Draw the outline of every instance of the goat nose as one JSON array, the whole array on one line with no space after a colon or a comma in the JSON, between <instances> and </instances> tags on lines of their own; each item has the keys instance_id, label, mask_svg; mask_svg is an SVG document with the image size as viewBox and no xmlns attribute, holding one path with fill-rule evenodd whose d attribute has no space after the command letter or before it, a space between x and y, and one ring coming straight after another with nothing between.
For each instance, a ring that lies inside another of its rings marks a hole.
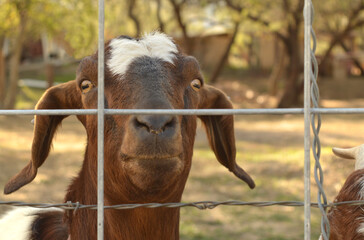
<instances>
[{"instance_id":1,"label":"goat nose","mask_svg":"<svg viewBox=\"0 0 364 240\"><path fill-rule=\"evenodd\" d=\"M135 117L135 121L134 122L136 127L139 128L143 129L147 131L152 134L156 134L157 135L163 133L165 130L170 129L174 129L177 123L177 119L176 116L170 115L139 115Z\"/></svg>"}]
</instances>

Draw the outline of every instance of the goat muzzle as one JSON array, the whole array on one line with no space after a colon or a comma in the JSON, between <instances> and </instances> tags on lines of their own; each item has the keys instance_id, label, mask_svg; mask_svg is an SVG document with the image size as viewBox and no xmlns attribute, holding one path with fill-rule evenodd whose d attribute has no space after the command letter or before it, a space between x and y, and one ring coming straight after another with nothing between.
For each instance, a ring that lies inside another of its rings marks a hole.
<instances>
[{"instance_id":1,"label":"goat muzzle","mask_svg":"<svg viewBox=\"0 0 364 240\"><path fill-rule=\"evenodd\" d=\"M141 115L134 117L132 121L133 125L134 126L131 126L141 131L135 131L138 133L144 131L146 131L152 134L159 135L163 133L167 130L168 130L172 133L176 131L177 122L177 118L176 116L168 115Z\"/></svg>"}]
</instances>

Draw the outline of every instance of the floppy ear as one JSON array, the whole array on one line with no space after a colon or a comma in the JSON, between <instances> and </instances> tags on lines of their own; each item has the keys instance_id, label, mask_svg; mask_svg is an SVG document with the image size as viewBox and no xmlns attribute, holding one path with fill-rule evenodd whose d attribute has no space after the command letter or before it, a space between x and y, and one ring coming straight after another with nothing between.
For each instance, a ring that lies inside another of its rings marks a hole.
<instances>
[{"instance_id":1,"label":"floppy ear","mask_svg":"<svg viewBox=\"0 0 364 240\"><path fill-rule=\"evenodd\" d=\"M35 118L33 144L32 142L31 158L30 162L16 175L9 180L4 189L4 194L10 194L33 180L36 176L38 168L43 164L49 153L54 134L63 119L67 117L66 115L37 115ZM66 83L55 86L47 90L37 104L35 109L73 109L82 108L81 98L75 81L71 81ZM84 123L84 116L77 116L80 121Z\"/></svg>"},{"instance_id":2,"label":"floppy ear","mask_svg":"<svg viewBox=\"0 0 364 240\"><path fill-rule=\"evenodd\" d=\"M232 115L218 115L216 116L198 116L202 121L205 127L209 143L219 162L226 167L236 176L246 182L252 190L255 186L255 184L251 177L241 168L236 164L236 154L234 130L234 121ZM219 90L211 86L205 84L200 91L200 96L199 109L207 109L211 108L213 109L232 108L232 105L225 94Z\"/></svg>"}]
</instances>

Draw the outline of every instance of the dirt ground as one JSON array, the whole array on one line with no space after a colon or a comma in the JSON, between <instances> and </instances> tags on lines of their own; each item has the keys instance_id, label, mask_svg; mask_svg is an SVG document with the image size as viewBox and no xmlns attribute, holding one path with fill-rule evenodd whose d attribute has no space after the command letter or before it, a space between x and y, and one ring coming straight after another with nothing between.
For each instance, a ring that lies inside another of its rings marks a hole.
<instances>
[{"instance_id":1,"label":"dirt ground","mask_svg":"<svg viewBox=\"0 0 364 240\"><path fill-rule=\"evenodd\" d=\"M240 165L256 180L257 188L250 191L247 186L236 178L218 163L208 145L203 130L199 128L196 139L193 165L183 198L184 202L207 200L220 201L229 200L252 201L303 201L303 115L268 116L235 116L236 145L238 150L237 159ZM303 239L303 208L299 207L236 207L225 206L210 210L203 211L185 207L181 211L181 239L217 239L279 240ZM69 117L64 122L55 139L53 150L45 163L40 169L36 180L11 195L0 194L0 201L15 201L53 203L63 202L64 192L72 177L76 175L80 167L85 146L85 131L75 117ZM341 187L346 177L354 169L354 163L337 158L331 152L332 146L345 147L355 146L364 143L364 117L360 115L323 115L322 120L322 128L320 134L322 149L321 160L325 175L324 184L330 202ZM0 116L0 183L1 189L8 179L20 170L29 161L33 127L30 122L33 116ZM272 99L268 96L259 94L257 90L234 82L229 85L219 85L227 91L237 107L270 107ZM364 107L364 98L343 99L328 97L321 102L324 107ZM312 209L312 239L318 239L320 216L317 209ZM312 176L312 201L316 202L316 187ZM0 214L9 207L1 206Z\"/></svg>"}]
</instances>

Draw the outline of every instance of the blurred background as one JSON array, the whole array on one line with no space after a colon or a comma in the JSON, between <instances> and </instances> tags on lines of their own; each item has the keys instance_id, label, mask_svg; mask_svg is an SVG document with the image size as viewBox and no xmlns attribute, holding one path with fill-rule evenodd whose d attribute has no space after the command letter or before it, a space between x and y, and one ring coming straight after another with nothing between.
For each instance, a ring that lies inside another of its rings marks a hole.
<instances>
[{"instance_id":1,"label":"blurred background","mask_svg":"<svg viewBox=\"0 0 364 240\"><path fill-rule=\"evenodd\" d=\"M173 37L186 54L195 56L199 61L206 81L224 90L231 98L236 108L275 108L302 107L303 79L303 0L124 0L105 0L105 35L107 40L119 35L140 36L147 32L159 30ZM74 79L79 59L97 51L97 0L0 0L0 109L32 109L47 87ZM215 200L274 201L303 201L303 116L286 116L236 116L236 132L239 162L255 179L258 188L251 191L219 165L209 148L202 130L198 131L195 148L194 161L183 201ZM364 0L326 0L313 2L315 10L314 27L317 39L316 55L319 65L319 85L321 96L320 104L324 107L364 107L364 16ZM182 209L181 239L248 239L289 240L303 238L303 208L281 207L258 208L248 207L220 207L211 211L201 211L193 209ZM62 202L64 192L72 176L76 175L81 163L85 144L85 134L81 124L71 116L65 122L54 144L54 150L34 181L16 193L9 196L0 195L0 200L13 200L39 202ZM330 149L334 146L343 147L354 146L363 143L364 119L361 115L323 115L323 126L321 131L322 161L325 177L325 186L329 201L333 200L348 174L353 170L353 163L333 157ZM0 116L0 182L1 186L28 161L32 136L31 116ZM318 239L320 214L313 208L312 223L312 239ZM312 202L316 199L316 186L312 180Z\"/></svg>"}]
</instances>

